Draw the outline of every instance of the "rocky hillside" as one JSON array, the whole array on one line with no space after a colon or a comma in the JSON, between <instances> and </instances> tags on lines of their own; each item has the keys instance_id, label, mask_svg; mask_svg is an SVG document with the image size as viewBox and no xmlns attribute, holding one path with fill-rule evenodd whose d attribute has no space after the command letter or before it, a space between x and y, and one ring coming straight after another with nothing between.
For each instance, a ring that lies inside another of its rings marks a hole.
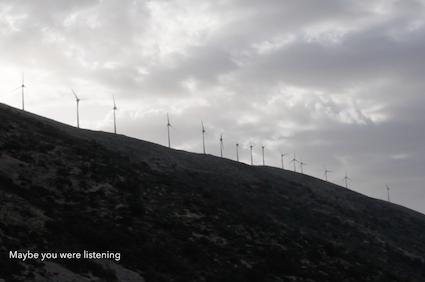
<instances>
[{"instance_id":1,"label":"rocky hillside","mask_svg":"<svg viewBox=\"0 0 425 282\"><path fill-rule=\"evenodd\" d=\"M11 281L212 281L222 282L231 281L425 281L425 216L403 207L367 197L344 188L309 176L271 167L251 166L218 157L175 150L147 142L109 133L78 129L0 104L0 280Z\"/></svg>"}]
</instances>

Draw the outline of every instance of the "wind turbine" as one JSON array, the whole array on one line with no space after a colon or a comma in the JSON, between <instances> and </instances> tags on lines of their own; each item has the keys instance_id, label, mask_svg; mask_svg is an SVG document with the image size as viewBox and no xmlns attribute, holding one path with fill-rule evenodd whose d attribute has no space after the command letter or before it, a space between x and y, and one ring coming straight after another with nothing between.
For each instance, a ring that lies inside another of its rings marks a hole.
<instances>
[{"instance_id":1,"label":"wind turbine","mask_svg":"<svg viewBox=\"0 0 425 282\"><path fill-rule=\"evenodd\" d=\"M387 184L388 183L385 183L387 190L388 202L390 202L390 197L389 190L390 190Z\"/></svg>"},{"instance_id":2,"label":"wind turbine","mask_svg":"<svg viewBox=\"0 0 425 282\"><path fill-rule=\"evenodd\" d=\"M204 135L206 132L204 128L203 122L201 119L202 131L203 145L203 152L205 155L205 144Z\"/></svg>"},{"instance_id":3,"label":"wind turbine","mask_svg":"<svg viewBox=\"0 0 425 282\"><path fill-rule=\"evenodd\" d=\"M222 133L220 136L220 140L219 138L220 142L220 156L223 157L223 148L224 150L223 142Z\"/></svg>"},{"instance_id":4,"label":"wind turbine","mask_svg":"<svg viewBox=\"0 0 425 282\"><path fill-rule=\"evenodd\" d=\"M114 104L113 111L114 109L113 115L114 113L114 132L116 135L116 117L115 112L117 109L114 97L114 94L113 96L113 100Z\"/></svg>"},{"instance_id":5,"label":"wind turbine","mask_svg":"<svg viewBox=\"0 0 425 282\"><path fill-rule=\"evenodd\" d=\"M281 154L281 159L282 169L284 169L283 156L287 155L288 153L283 154L281 150L279 148L279 150Z\"/></svg>"},{"instance_id":6,"label":"wind turbine","mask_svg":"<svg viewBox=\"0 0 425 282\"><path fill-rule=\"evenodd\" d=\"M345 169L345 177L341 180L344 181L345 179L345 184L347 185L345 185L348 190L348 188L347 180L349 180L351 181L351 179L347 177L347 172Z\"/></svg>"},{"instance_id":7,"label":"wind turbine","mask_svg":"<svg viewBox=\"0 0 425 282\"><path fill-rule=\"evenodd\" d=\"M234 144L236 145L236 154L237 162L239 162L239 156L238 151L239 147L239 143Z\"/></svg>"},{"instance_id":8,"label":"wind turbine","mask_svg":"<svg viewBox=\"0 0 425 282\"><path fill-rule=\"evenodd\" d=\"M300 166L301 172L303 175L303 165L308 165L304 163L303 164L302 157L299 158L301 159Z\"/></svg>"},{"instance_id":9,"label":"wind turbine","mask_svg":"<svg viewBox=\"0 0 425 282\"><path fill-rule=\"evenodd\" d=\"M251 161L251 165L253 165L252 149L256 144L251 144L251 141L249 141L250 145L250 153Z\"/></svg>"},{"instance_id":10,"label":"wind turbine","mask_svg":"<svg viewBox=\"0 0 425 282\"><path fill-rule=\"evenodd\" d=\"M327 170L325 165L324 164L325 171L323 176L325 176L326 181L328 181L327 178L327 174L328 172L332 172L333 171L329 171Z\"/></svg>"},{"instance_id":11,"label":"wind turbine","mask_svg":"<svg viewBox=\"0 0 425 282\"><path fill-rule=\"evenodd\" d=\"M262 154L263 162L263 166L265 166L264 149L265 148L267 144L263 145L262 145L261 141L260 143L262 148Z\"/></svg>"},{"instance_id":12,"label":"wind turbine","mask_svg":"<svg viewBox=\"0 0 425 282\"><path fill-rule=\"evenodd\" d=\"M79 124L79 102L80 100L76 94L73 89L71 89L73 93L76 98L77 106L77 125L78 129L80 127Z\"/></svg>"},{"instance_id":13,"label":"wind turbine","mask_svg":"<svg viewBox=\"0 0 425 282\"><path fill-rule=\"evenodd\" d=\"M167 122L168 138L168 145L170 149L170 131L169 129L170 127L174 128L170 123L169 116L167 112Z\"/></svg>"},{"instance_id":14,"label":"wind turbine","mask_svg":"<svg viewBox=\"0 0 425 282\"><path fill-rule=\"evenodd\" d=\"M296 164L294 163L298 162L296 159L295 154L295 150L294 152L294 156L293 161L292 159L289 163L293 162L294 164L294 172L296 172Z\"/></svg>"},{"instance_id":15,"label":"wind turbine","mask_svg":"<svg viewBox=\"0 0 425 282\"><path fill-rule=\"evenodd\" d=\"M29 89L24 85L24 74L22 71L22 85L11 91L12 92L20 88L22 88L22 110L25 111L24 106L24 88L25 88Z\"/></svg>"}]
</instances>

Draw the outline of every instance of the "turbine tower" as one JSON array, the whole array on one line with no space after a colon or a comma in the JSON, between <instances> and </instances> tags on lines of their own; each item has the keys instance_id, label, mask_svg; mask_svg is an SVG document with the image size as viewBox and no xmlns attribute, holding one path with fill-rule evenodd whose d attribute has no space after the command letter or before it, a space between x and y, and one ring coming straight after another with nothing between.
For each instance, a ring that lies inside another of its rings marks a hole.
<instances>
[{"instance_id":1,"label":"turbine tower","mask_svg":"<svg viewBox=\"0 0 425 282\"><path fill-rule=\"evenodd\" d=\"M114 132L116 135L116 117L115 112L117 109L115 101L114 96L113 97L114 108L113 106L114 113L113 111L114 117Z\"/></svg>"},{"instance_id":2,"label":"turbine tower","mask_svg":"<svg viewBox=\"0 0 425 282\"><path fill-rule=\"evenodd\" d=\"M267 144L263 145L262 145L261 141L260 143L262 148L262 154L263 162L263 166L265 166L264 149L265 148Z\"/></svg>"},{"instance_id":3,"label":"turbine tower","mask_svg":"<svg viewBox=\"0 0 425 282\"><path fill-rule=\"evenodd\" d=\"M302 157L299 158L301 159L300 166L301 172L303 175L303 165L308 165L304 163L303 164Z\"/></svg>"},{"instance_id":4,"label":"turbine tower","mask_svg":"<svg viewBox=\"0 0 425 282\"><path fill-rule=\"evenodd\" d=\"M22 71L22 85L11 91L12 92L20 88L22 88L22 110L25 111L24 106L24 88L25 88L29 89L24 85L24 74Z\"/></svg>"},{"instance_id":5,"label":"turbine tower","mask_svg":"<svg viewBox=\"0 0 425 282\"><path fill-rule=\"evenodd\" d=\"M204 135L206 132L204 128L203 122L201 119L202 131L203 146L203 152L205 155L205 144Z\"/></svg>"},{"instance_id":6,"label":"turbine tower","mask_svg":"<svg viewBox=\"0 0 425 282\"><path fill-rule=\"evenodd\" d=\"M224 148L223 143L222 133L220 136L220 140L219 138L220 142L220 155L222 159L223 156L223 152Z\"/></svg>"},{"instance_id":7,"label":"turbine tower","mask_svg":"<svg viewBox=\"0 0 425 282\"><path fill-rule=\"evenodd\" d=\"M281 159L282 169L284 169L283 155L284 156L288 154L288 153L283 154L281 150L279 148L279 150L281 154Z\"/></svg>"},{"instance_id":8,"label":"turbine tower","mask_svg":"<svg viewBox=\"0 0 425 282\"><path fill-rule=\"evenodd\" d=\"M293 161L292 159L289 163L293 162L294 164L294 172L296 172L296 162L300 163L296 160L295 150L294 152L294 156Z\"/></svg>"},{"instance_id":9,"label":"turbine tower","mask_svg":"<svg viewBox=\"0 0 425 282\"><path fill-rule=\"evenodd\" d=\"M77 125L78 129L80 127L79 124L79 102L80 100L76 94L73 89L71 89L73 93L76 98L77 106Z\"/></svg>"},{"instance_id":10,"label":"turbine tower","mask_svg":"<svg viewBox=\"0 0 425 282\"><path fill-rule=\"evenodd\" d=\"M255 144L251 144L251 141L250 143L250 153L251 161L251 165L253 165L252 148L256 145Z\"/></svg>"},{"instance_id":11,"label":"turbine tower","mask_svg":"<svg viewBox=\"0 0 425 282\"><path fill-rule=\"evenodd\" d=\"M344 181L345 179L345 185L348 190L348 188L347 180L349 180L351 181L351 179L347 177L347 170L345 170L345 177L341 180Z\"/></svg>"},{"instance_id":12,"label":"turbine tower","mask_svg":"<svg viewBox=\"0 0 425 282\"><path fill-rule=\"evenodd\" d=\"M170 149L170 129L168 128L172 127L173 129L173 127L170 123L169 116L167 112L167 122L168 138L168 145Z\"/></svg>"},{"instance_id":13,"label":"turbine tower","mask_svg":"<svg viewBox=\"0 0 425 282\"><path fill-rule=\"evenodd\" d=\"M325 180L328 181L327 177L327 173L329 172L333 172L331 171L329 171L327 170L325 165L324 164L325 171L323 176L325 176Z\"/></svg>"},{"instance_id":14,"label":"turbine tower","mask_svg":"<svg viewBox=\"0 0 425 282\"><path fill-rule=\"evenodd\" d=\"M390 197L389 190L390 190L387 184L388 183L385 183L387 190L388 201L390 204Z\"/></svg>"},{"instance_id":15,"label":"turbine tower","mask_svg":"<svg viewBox=\"0 0 425 282\"><path fill-rule=\"evenodd\" d=\"M236 154L237 162L239 162L239 156L238 151L239 147L239 143L236 143Z\"/></svg>"}]
</instances>

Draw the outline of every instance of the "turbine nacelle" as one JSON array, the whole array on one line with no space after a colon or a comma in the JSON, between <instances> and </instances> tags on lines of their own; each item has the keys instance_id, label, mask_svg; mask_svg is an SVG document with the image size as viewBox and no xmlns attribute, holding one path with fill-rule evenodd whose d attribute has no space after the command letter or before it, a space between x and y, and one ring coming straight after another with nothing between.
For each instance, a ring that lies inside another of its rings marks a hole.
<instances>
[{"instance_id":1,"label":"turbine nacelle","mask_svg":"<svg viewBox=\"0 0 425 282\"><path fill-rule=\"evenodd\" d=\"M79 124L79 102L81 99L80 100L76 94L73 89L71 89L76 99L77 105L77 125L78 129L80 127Z\"/></svg>"},{"instance_id":2,"label":"turbine nacelle","mask_svg":"<svg viewBox=\"0 0 425 282\"><path fill-rule=\"evenodd\" d=\"M345 177L341 180L344 181L345 180L346 187L348 190L348 185L347 180L350 180L351 182L351 179L347 177L347 170L345 170Z\"/></svg>"},{"instance_id":3,"label":"turbine nacelle","mask_svg":"<svg viewBox=\"0 0 425 282\"><path fill-rule=\"evenodd\" d=\"M292 163L293 161L294 165L294 172L296 172L296 162L300 163L299 162L299 161L296 160L296 154L294 150L294 156L293 160L291 160L288 164Z\"/></svg>"},{"instance_id":4,"label":"turbine nacelle","mask_svg":"<svg viewBox=\"0 0 425 282\"><path fill-rule=\"evenodd\" d=\"M221 133L220 136L220 140L219 138L220 144L220 156L223 157L223 152L224 148L223 143L223 138Z\"/></svg>"},{"instance_id":5,"label":"turbine nacelle","mask_svg":"<svg viewBox=\"0 0 425 282\"><path fill-rule=\"evenodd\" d=\"M203 152L205 155L205 141L204 136L206 132L203 124L203 121L201 120L202 131L200 132L202 132L203 146Z\"/></svg>"},{"instance_id":6,"label":"turbine nacelle","mask_svg":"<svg viewBox=\"0 0 425 282\"><path fill-rule=\"evenodd\" d=\"M260 141L261 149L262 147L262 152L263 166L265 165L264 149L267 145L268 144L263 145Z\"/></svg>"},{"instance_id":7,"label":"turbine nacelle","mask_svg":"<svg viewBox=\"0 0 425 282\"><path fill-rule=\"evenodd\" d=\"M300 157L301 161L300 163L299 161L300 166L299 166L301 170L301 173L303 173L303 165L307 165L308 164L304 163L303 164L302 157Z\"/></svg>"},{"instance_id":8,"label":"turbine nacelle","mask_svg":"<svg viewBox=\"0 0 425 282\"><path fill-rule=\"evenodd\" d=\"M327 169L325 165L324 164L325 171L323 176L321 177L325 177L325 178L327 182L327 173L329 172L333 172L328 170Z\"/></svg>"},{"instance_id":9,"label":"turbine nacelle","mask_svg":"<svg viewBox=\"0 0 425 282\"><path fill-rule=\"evenodd\" d=\"M202 133L206 133L203 123L202 119L201 121L202 129Z\"/></svg>"},{"instance_id":10,"label":"turbine nacelle","mask_svg":"<svg viewBox=\"0 0 425 282\"><path fill-rule=\"evenodd\" d=\"M113 103L114 105L113 110L118 110L116 106L115 99L114 98L114 94L113 97Z\"/></svg>"},{"instance_id":11,"label":"turbine nacelle","mask_svg":"<svg viewBox=\"0 0 425 282\"><path fill-rule=\"evenodd\" d=\"M251 145L249 145L252 150L252 146L253 147L257 145L255 143L251 143L251 141L249 141L249 144Z\"/></svg>"},{"instance_id":12,"label":"turbine nacelle","mask_svg":"<svg viewBox=\"0 0 425 282\"><path fill-rule=\"evenodd\" d=\"M168 140L168 144L169 148L171 147L170 142L170 133L169 129L171 126L174 130L174 128L170 123L169 115L167 112L167 124Z\"/></svg>"},{"instance_id":13,"label":"turbine nacelle","mask_svg":"<svg viewBox=\"0 0 425 282\"><path fill-rule=\"evenodd\" d=\"M16 88L9 92L12 92L19 89L20 87L22 90L22 110L25 111L24 104L24 88L25 88L29 89L24 85L24 74L22 71L22 84L21 86Z\"/></svg>"},{"instance_id":14,"label":"turbine nacelle","mask_svg":"<svg viewBox=\"0 0 425 282\"><path fill-rule=\"evenodd\" d=\"M115 110L118 110L116 106L115 100L114 98L114 94L113 96L113 100L114 108L113 106L114 113L113 111L114 117L114 132L116 135L116 121Z\"/></svg>"},{"instance_id":15,"label":"turbine nacelle","mask_svg":"<svg viewBox=\"0 0 425 282\"><path fill-rule=\"evenodd\" d=\"M279 151L281 155L281 161L282 169L284 169L284 166L283 157L289 153L287 153L283 154L281 150L279 148Z\"/></svg>"},{"instance_id":16,"label":"turbine nacelle","mask_svg":"<svg viewBox=\"0 0 425 282\"><path fill-rule=\"evenodd\" d=\"M76 99L77 103L80 101L80 100L76 94L73 89L71 89Z\"/></svg>"},{"instance_id":17,"label":"turbine nacelle","mask_svg":"<svg viewBox=\"0 0 425 282\"><path fill-rule=\"evenodd\" d=\"M256 144L252 144L250 140L249 142L250 146L250 153L251 161L251 165L253 165L253 162L252 149Z\"/></svg>"},{"instance_id":18,"label":"turbine nacelle","mask_svg":"<svg viewBox=\"0 0 425 282\"><path fill-rule=\"evenodd\" d=\"M288 153L282 153L282 152L279 148L280 154L281 152L281 157L286 156L284 155L288 155Z\"/></svg>"},{"instance_id":19,"label":"turbine nacelle","mask_svg":"<svg viewBox=\"0 0 425 282\"><path fill-rule=\"evenodd\" d=\"M390 188L388 187L387 183L385 183L387 190L388 202L390 202L390 196L389 192Z\"/></svg>"}]
</instances>

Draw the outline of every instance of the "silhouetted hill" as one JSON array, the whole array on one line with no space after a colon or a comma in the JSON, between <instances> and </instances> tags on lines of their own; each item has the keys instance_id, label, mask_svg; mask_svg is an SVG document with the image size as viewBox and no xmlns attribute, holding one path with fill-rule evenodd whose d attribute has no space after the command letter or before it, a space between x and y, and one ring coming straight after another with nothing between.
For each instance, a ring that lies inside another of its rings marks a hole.
<instances>
[{"instance_id":1,"label":"silhouetted hill","mask_svg":"<svg viewBox=\"0 0 425 282\"><path fill-rule=\"evenodd\" d=\"M425 216L403 207L367 197L339 186L305 175L272 167L252 166L212 156L170 149L159 145L115 134L79 129L4 105L0 106L0 243L1 247L0 278L10 281L271 281L425 281ZM59 254L65 252L84 255L84 251L110 254L109 259L28 259L24 260L14 257L27 252Z\"/></svg>"}]
</instances>

